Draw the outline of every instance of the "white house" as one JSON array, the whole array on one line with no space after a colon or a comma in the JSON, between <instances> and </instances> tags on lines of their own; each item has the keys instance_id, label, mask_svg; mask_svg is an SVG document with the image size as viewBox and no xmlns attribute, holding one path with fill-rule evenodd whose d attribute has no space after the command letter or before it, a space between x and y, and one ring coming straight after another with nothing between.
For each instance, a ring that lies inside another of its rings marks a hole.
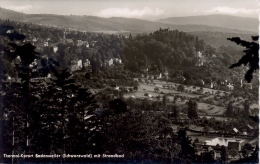
<instances>
[{"instance_id":1,"label":"white house","mask_svg":"<svg viewBox=\"0 0 260 164\"><path fill-rule=\"evenodd\" d=\"M80 60L77 61L77 65L80 69L81 68L83 67L81 58Z\"/></svg>"},{"instance_id":2,"label":"white house","mask_svg":"<svg viewBox=\"0 0 260 164\"><path fill-rule=\"evenodd\" d=\"M229 142L236 142L240 143L240 144L244 142L246 140L235 138L227 138L221 137L218 137L214 138L210 140L206 140L204 143L204 145L212 146L216 146L217 144L221 146L228 146Z\"/></svg>"},{"instance_id":3,"label":"white house","mask_svg":"<svg viewBox=\"0 0 260 164\"><path fill-rule=\"evenodd\" d=\"M239 87L243 87L245 85L249 85L249 89L253 90L252 89L252 85L249 83L243 83L242 78L241 81L241 86Z\"/></svg>"},{"instance_id":4,"label":"white house","mask_svg":"<svg viewBox=\"0 0 260 164\"><path fill-rule=\"evenodd\" d=\"M86 48L89 48L89 43L87 41L86 46Z\"/></svg>"},{"instance_id":5,"label":"white house","mask_svg":"<svg viewBox=\"0 0 260 164\"><path fill-rule=\"evenodd\" d=\"M74 40L70 39L65 40L69 43L73 43L73 41Z\"/></svg>"},{"instance_id":6,"label":"white house","mask_svg":"<svg viewBox=\"0 0 260 164\"><path fill-rule=\"evenodd\" d=\"M117 58L114 58L113 61L114 63L118 63L121 64L122 62L122 60Z\"/></svg>"},{"instance_id":7,"label":"white house","mask_svg":"<svg viewBox=\"0 0 260 164\"><path fill-rule=\"evenodd\" d=\"M113 65L113 59L110 59L108 62L109 67L110 66Z\"/></svg>"},{"instance_id":8,"label":"white house","mask_svg":"<svg viewBox=\"0 0 260 164\"><path fill-rule=\"evenodd\" d=\"M238 133L238 129L237 128L233 128L233 131L236 133Z\"/></svg>"},{"instance_id":9,"label":"white house","mask_svg":"<svg viewBox=\"0 0 260 164\"><path fill-rule=\"evenodd\" d=\"M165 78L168 79L169 75L168 71L165 71L164 74Z\"/></svg>"},{"instance_id":10,"label":"white house","mask_svg":"<svg viewBox=\"0 0 260 164\"><path fill-rule=\"evenodd\" d=\"M234 90L234 88L233 84L228 83L230 84L227 85L229 91L230 90Z\"/></svg>"},{"instance_id":11,"label":"white house","mask_svg":"<svg viewBox=\"0 0 260 164\"><path fill-rule=\"evenodd\" d=\"M202 54L199 50L197 53L197 57L201 58L202 56Z\"/></svg>"},{"instance_id":12,"label":"white house","mask_svg":"<svg viewBox=\"0 0 260 164\"><path fill-rule=\"evenodd\" d=\"M71 71L74 71L82 69L83 65L81 58L80 60L75 60L71 62Z\"/></svg>"},{"instance_id":13,"label":"white house","mask_svg":"<svg viewBox=\"0 0 260 164\"><path fill-rule=\"evenodd\" d=\"M13 30L7 30L6 33L8 34L13 33Z\"/></svg>"},{"instance_id":14,"label":"white house","mask_svg":"<svg viewBox=\"0 0 260 164\"><path fill-rule=\"evenodd\" d=\"M160 73L158 77L158 79L161 79L162 77L162 73Z\"/></svg>"},{"instance_id":15,"label":"white house","mask_svg":"<svg viewBox=\"0 0 260 164\"><path fill-rule=\"evenodd\" d=\"M58 50L58 47L56 46L55 47L54 45L53 50L55 54Z\"/></svg>"},{"instance_id":16,"label":"white house","mask_svg":"<svg viewBox=\"0 0 260 164\"><path fill-rule=\"evenodd\" d=\"M43 46L46 47L48 47L48 42L46 42L48 41L44 42Z\"/></svg>"},{"instance_id":17,"label":"white house","mask_svg":"<svg viewBox=\"0 0 260 164\"><path fill-rule=\"evenodd\" d=\"M203 64L203 61L199 58L196 63L195 65L201 67L199 66L203 66L204 62Z\"/></svg>"},{"instance_id":18,"label":"white house","mask_svg":"<svg viewBox=\"0 0 260 164\"><path fill-rule=\"evenodd\" d=\"M201 78L202 85L206 84L205 83Z\"/></svg>"},{"instance_id":19,"label":"white house","mask_svg":"<svg viewBox=\"0 0 260 164\"><path fill-rule=\"evenodd\" d=\"M77 46L82 46L84 43L85 42L81 40L77 40Z\"/></svg>"},{"instance_id":20,"label":"white house","mask_svg":"<svg viewBox=\"0 0 260 164\"><path fill-rule=\"evenodd\" d=\"M83 63L84 67L88 67L92 65L91 64L89 60L87 58L86 61Z\"/></svg>"}]
</instances>

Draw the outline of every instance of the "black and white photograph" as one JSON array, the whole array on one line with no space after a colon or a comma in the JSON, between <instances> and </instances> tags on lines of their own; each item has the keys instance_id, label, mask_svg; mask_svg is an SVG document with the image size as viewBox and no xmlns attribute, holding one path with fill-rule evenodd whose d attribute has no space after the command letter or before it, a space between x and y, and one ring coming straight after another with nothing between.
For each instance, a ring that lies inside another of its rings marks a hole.
<instances>
[{"instance_id":1,"label":"black and white photograph","mask_svg":"<svg viewBox=\"0 0 260 164\"><path fill-rule=\"evenodd\" d=\"M259 23L260 1L256 0L0 0L0 163L47 164L109 163L176 164L209 163L232 164L259 164Z\"/></svg>"}]
</instances>

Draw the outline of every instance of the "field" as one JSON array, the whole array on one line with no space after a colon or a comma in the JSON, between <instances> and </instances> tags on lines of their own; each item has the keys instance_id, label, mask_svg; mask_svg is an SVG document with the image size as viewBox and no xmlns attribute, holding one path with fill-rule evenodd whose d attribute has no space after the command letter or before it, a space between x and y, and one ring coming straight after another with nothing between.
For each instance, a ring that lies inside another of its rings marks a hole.
<instances>
[{"instance_id":1,"label":"field","mask_svg":"<svg viewBox=\"0 0 260 164\"><path fill-rule=\"evenodd\" d=\"M176 86L181 84L179 84L171 82L166 83L168 82L158 80L154 80L152 84L140 83L137 91L133 93L129 93L124 95L126 98L130 97L139 98L144 99L142 98L147 98L151 100L159 100L155 97L160 96L162 97L164 94L168 94L168 98L171 103L174 99L174 95L177 95L182 96L188 98L194 98L202 96L201 94L188 93L180 92L175 89L171 89L165 88L162 86L167 85L172 86L176 88ZM203 103L198 103L198 107L199 113L207 115L222 115L226 108L222 107ZM206 92L212 93L203 98L206 99L212 98L215 96L212 94L215 94L219 91L213 89L207 88L203 88L203 94L205 95ZM197 91L200 87L196 87L184 85L185 90ZM179 100L177 100L177 104L182 105L180 104L185 104L187 100L183 101ZM155 86L159 88L159 92L155 92L154 90ZM221 91L220 93L221 97L223 94ZM144 96L147 92L148 96Z\"/></svg>"}]
</instances>

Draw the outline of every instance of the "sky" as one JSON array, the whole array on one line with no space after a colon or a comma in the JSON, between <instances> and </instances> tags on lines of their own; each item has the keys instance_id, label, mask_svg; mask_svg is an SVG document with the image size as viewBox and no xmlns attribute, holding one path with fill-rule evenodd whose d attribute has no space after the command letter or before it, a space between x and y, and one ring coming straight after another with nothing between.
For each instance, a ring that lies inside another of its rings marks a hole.
<instances>
[{"instance_id":1,"label":"sky","mask_svg":"<svg viewBox=\"0 0 260 164\"><path fill-rule=\"evenodd\" d=\"M0 0L0 7L28 14L42 14L75 15L87 15L103 17L123 17L143 19L152 20L156 20L169 17L176 17L189 16L202 15L219 14L232 15L244 17L249 17L258 18L259 14L259 6L260 2L257 0L18 0Z\"/></svg>"}]
</instances>

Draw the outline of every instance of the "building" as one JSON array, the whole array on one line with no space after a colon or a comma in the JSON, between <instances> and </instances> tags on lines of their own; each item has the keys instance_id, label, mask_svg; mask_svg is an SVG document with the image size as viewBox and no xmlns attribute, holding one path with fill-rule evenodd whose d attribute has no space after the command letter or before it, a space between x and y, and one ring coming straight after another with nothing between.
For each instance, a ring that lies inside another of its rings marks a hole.
<instances>
[{"instance_id":1,"label":"building","mask_svg":"<svg viewBox=\"0 0 260 164\"><path fill-rule=\"evenodd\" d=\"M37 37L33 37L32 41L35 42L39 39Z\"/></svg>"},{"instance_id":2,"label":"building","mask_svg":"<svg viewBox=\"0 0 260 164\"><path fill-rule=\"evenodd\" d=\"M233 130L236 134L237 133L239 132L237 128L233 128Z\"/></svg>"},{"instance_id":3,"label":"building","mask_svg":"<svg viewBox=\"0 0 260 164\"><path fill-rule=\"evenodd\" d=\"M85 42L81 40L77 40L77 46L82 46L84 43Z\"/></svg>"},{"instance_id":4,"label":"building","mask_svg":"<svg viewBox=\"0 0 260 164\"><path fill-rule=\"evenodd\" d=\"M83 66L83 64L81 58L80 60L75 60L71 62L71 71L81 70Z\"/></svg>"},{"instance_id":5,"label":"building","mask_svg":"<svg viewBox=\"0 0 260 164\"><path fill-rule=\"evenodd\" d=\"M203 62L201 59L202 58L199 58L196 63L195 66L199 66L197 67L203 66L204 63Z\"/></svg>"},{"instance_id":6,"label":"building","mask_svg":"<svg viewBox=\"0 0 260 164\"><path fill-rule=\"evenodd\" d=\"M90 46L88 42L86 42L86 48L90 48L88 47Z\"/></svg>"},{"instance_id":7,"label":"building","mask_svg":"<svg viewBox=\"0 0 260 164\"><path fill-rule=\"evenodd\" d=\"M11 62L14 64L20 64L21 63L21 59L20 56L18 56Z\"/></svg>"},{"instance_id":8,"label":"building","mask_svg":"<svg viewBox=\"0 0 260 164\"><path fill-rule=\"evenodd\" d=\"M48 47L48 41L44 42L43 46L46 47Z\"/></svg>"},{"instance_id":9,"label":"building","mask_svg":"<svg viewBox=\"0 0 260 164\"><path fill-rule=\"evenodd\" d=\"M65 40L69 43L73 43L73 41L74 40L70 39Z\"/></svg>"},{"instance_id":10,"label":"building","mask_svg":"<svg viewBox=\"0 0 260 164\"><path fill-rule=\"evenodd\" d=\"M162 79L162 73L160 73L157 78L158 79Z\"/></svg>"},{"instance_id":11,"label":"building","mask_svg":"<svg viewBox=\"0 0 260 164\"><path fill-rule=\"evenodd\" d=\"M113 61L113 63L117 64L115 63L120 64L122 63L122 60L117 58L114 58Z\"/></svg>"},{"instance_id":12,"label":"building","mask_svg":"<svg viewBox=\"0 0 260 164\"><path fill-rule=\"evenodd\" d=\"M201 58L202 56L202 54L199 50L197 53L197 57Z\"/></svg>"},{"instance_id":13,"label":"building","mask_svg":"<svg viewBox=\"0 0 260 164\"><path fill-rule=\"evenodd\" d=\"M111 66L113 65L113 59L111 59L108 61L108 65Z\"/></svg>"},{"instance_id":14,"label":"building","mask_svg":"<svg viewBox=\"0 0 260 164\"><path fill-rule=\"evenodd\" d=\"M83 63L84 67L90 67L91 65L90 61L87 59L85 59L87 60Z\"/></svg>"},{"instance_id":15,"label":"building","mask_svg":"<svg viewBox=\"0 0 260 164\"><path fill-rule=\"evenodd\" d=\"M217 145L221 146L225 146L227 147L229 142L239 142L241 144L246 140L234 138L215 137L217 138L214 138L210 140L206 140L204 143L204 145L211 146L217 146Z\"/></svg>"},{"instance_id":16,"label":"building","mask_svg":"<svg viewBox=\"0 0 260 164\"><path fill-rule=\"evenodd\" d=\"M229 91L230 90L234 90L234 88L233 84L228 83L230 84L227 85Z\"/></svg>"},{"instance_id":17,"label":"building","mask_svg":"<svg viewBox=\"0 0 260 164\"><path fill-rule=\"evenodd\" d=\"M14 30L7 30L6 33L9 34L14 32Z\"/></svg>"},{"instance_id":18,"label":"building","mask_svg":"<svg viewBox=\"0 0 260 164\"><path fill-rule=\"evenodd\" d=\"M165 79L168 80L169 76L169 75L168 71L165 71L163 75L164 75Z\"/></svg>"},{"instance_id":19,"label":"building","mask_svg":"<svg viewBox=\"0 0 260 164\"><path fill-rule=\"evenodd\" d=\"M211 81L210 86L210 88L214 88L217 84L216 83Z\"/></svg>"},{"instance_id":20,"label":"building","mask_svg":"<svg viewBox=\"0 0 260 164\"><path fill-rule=\"evenodd\" d=\"M57 46L53 46L53 50L55 54L58 50L58 47Z\"/></svg>"},{"instance_id":21,"label":"building","mask_svg":"<svg viewBox=\"0 0 260 164\"><path fill-rule=\"evenodd\" d=\"M215 160L217 155L216 154L215 150L210 146L210 148L209 146L207 152L210 153L210 154L213 160L214 159Z\"/></svg>"},{"instance_id":22,"label":"building","mask_svg":"<svg viewBox=\"0 0 260 164\"><path fill-rule=\"evenodd\" d=\"M204 87L205 82L201 79L201 82Z\"/></svg>"},{"instance_id":23,"label":"building","mask_svg":"<svg viewBox=\"0 0 260 164\"><path fill-rule=\"evenodd\" d=\"M231 141L233 142L228 142L228 146L227 144L228 149L232 150L232 149L236 150L241 151L241 143L239 142L235 142Z\"/></svg>"}]
</instances>

